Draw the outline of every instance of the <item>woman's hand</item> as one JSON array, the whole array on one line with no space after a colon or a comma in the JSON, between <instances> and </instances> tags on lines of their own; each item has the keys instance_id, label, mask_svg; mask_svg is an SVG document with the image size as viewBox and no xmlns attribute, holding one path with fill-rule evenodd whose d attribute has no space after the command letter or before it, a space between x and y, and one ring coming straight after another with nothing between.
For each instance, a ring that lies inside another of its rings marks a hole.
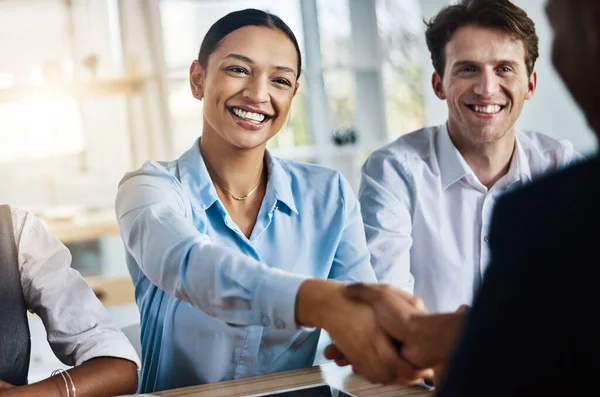
<instances>
[{"instance_id":1,"label":"woman's hand","mask_svg":"<svg viewBox=\"0 0 600 397\"><path fill-rule=\"evenodd\" d=\"M345 296L343 284L327 280L310 279L304 282L300 288L297 299L296 314L298 323L307 326L315 326L327 330L339 351L352 366L355 371L374 383L395 383L410 384L416 382L426 374L421 371L417 371L399 355L395 345L381 327L373 309L368 305Z\"/></svg>"},{"instance_id":2,"label":"woman's hand","mask_svg":"<svg viewBox=\"0 0 600 397\"><path fill-rule=\"evenodd\" d=\"M14 386L6 382L5 382L0 379L0 390L7 389L15 387Z\"/></svg>"}]
</instances>

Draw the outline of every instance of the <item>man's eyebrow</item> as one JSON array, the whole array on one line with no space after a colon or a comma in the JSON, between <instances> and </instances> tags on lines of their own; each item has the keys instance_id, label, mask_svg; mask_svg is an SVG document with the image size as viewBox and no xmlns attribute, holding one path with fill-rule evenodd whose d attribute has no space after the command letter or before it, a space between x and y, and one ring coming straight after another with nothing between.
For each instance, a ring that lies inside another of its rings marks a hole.
<instances>
[{"instance_id":1,"label":"man's eyebrow","mask_svg":"<svg viewBox=\"0 0 600 397\"><path fill-rule=\"evenodd\" d=\"M460 68L461 67L473 65L478 66L482 63L478 62L469 60L460 60L462 61L458 61L453 64L452 69ZM500 59L502 60L497 60L493 61L494 64L499 65L508 65L512 67L516 67L519 63L517 61L513 60L505 59Z\"/></svg>"},{"instance_id":2,"label":"man's eyebrow","mask_svg":"<svg viewBox=\"0 0 600 397\"><path fill-rule=\"evenodd\" d=\"M510 60L506 59L507 60L499 60L496 62L497 64L508 65L512 67L514 67L518 66L519 63L518 62L514 60Z\"/></svg>"},{"instance_id":3,"label":"man's eyebrow","mask_svg":"<svg viewBox=\"0 0 600 397\"><path fill-rule=\"evenodd\" d=\"M466 66L474 65L478 65L479 63L474 61L468 60L463 60L455 62L452 66L452 69L454 69Z\"/></svg>"}]
</instances>

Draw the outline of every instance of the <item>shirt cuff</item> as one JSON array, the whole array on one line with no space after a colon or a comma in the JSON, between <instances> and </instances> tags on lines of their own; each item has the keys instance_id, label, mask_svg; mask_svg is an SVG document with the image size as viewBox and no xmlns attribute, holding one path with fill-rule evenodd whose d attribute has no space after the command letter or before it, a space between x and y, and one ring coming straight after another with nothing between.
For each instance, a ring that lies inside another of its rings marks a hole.
<instances>
[{"instance_id":1,"label":"shirt cuff","mask_svg":"<svg viewBox=\"0 0 600 397\"><path fill-rule=\"evenodd\" d=\"M277 269L272 269L277 271L270 272L268 276L268 282L263 279L256 292L257 305L254 306L260 309L256 314L259 319L259 323L266 327L278 329L296 330L301 328L296 322L296 297L301 284L310 277L301 275L288 273Z\"/></svg>"},{"instance_id":2,"label":"shirt cuff","mask_svg":"<svg viewBox=\"0 0 600 397\"><path fill-rule=\"evenodd\" d=\"M101 357L107 357L118 358L128 360L136 364L138 371L141 367L140 360L134 348L125 335L118 331L113 332L107 332L89 339L76 350L75 355L75 365L78 366L91 359Z\"/></svg>"}]
</instances>

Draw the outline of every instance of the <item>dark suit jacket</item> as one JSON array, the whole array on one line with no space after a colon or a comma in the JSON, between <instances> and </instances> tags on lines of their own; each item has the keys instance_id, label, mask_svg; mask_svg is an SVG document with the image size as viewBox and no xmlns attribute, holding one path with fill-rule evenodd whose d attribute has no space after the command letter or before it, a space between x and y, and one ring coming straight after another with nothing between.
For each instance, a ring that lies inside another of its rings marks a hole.
<instances>
[{"instance_id":1,"label":"dark suit jacket","mask_svg":"<svg viewBox=\"0 0 600 397\"><path fill-rule=\"evenodd\" d=\"M469 316L465 330L439 396L443 397L498 396L575 396L578 391L589 391L584 395L600 395L600 332L598 325L600 316L600 161L595 158L538 181L501 199L494 212L490 237L491 261L482 287Z\"/></svg>"}]
</instances>

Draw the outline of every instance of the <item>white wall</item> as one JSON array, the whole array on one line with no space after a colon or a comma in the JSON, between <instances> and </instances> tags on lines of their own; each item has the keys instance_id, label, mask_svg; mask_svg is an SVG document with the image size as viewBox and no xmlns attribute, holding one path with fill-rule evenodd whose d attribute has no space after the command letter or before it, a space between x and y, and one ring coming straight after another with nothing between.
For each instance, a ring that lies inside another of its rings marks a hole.
<instances>
[{"instance_id":1,"label":"white wall","mask_svg":"<svg viewBox=\"0 0 600 397\"><path fill-rule=\"evenodd\" d=\"M585 154L589 154L597 149L597 143L582 114L579 110L551 64L551 54L552 32L544 13L545 0L513 0L514 3L523 8L534 21L540 42L539 48L540 56L536 64L536 68L538 75L538 90L532 99L526 103L518 123L519 128L540 131L558 139L568 139L572 141L576 149ZM428 53L425 48L424 53L425 76L423 84L425 85L426 125L443 123L447 116L447 110L444 102L436 98L431 89L430 77L433 70ZM421 0L425 18L429 18L451 1L445 0Z\"/></svg>"}]
</instances>

